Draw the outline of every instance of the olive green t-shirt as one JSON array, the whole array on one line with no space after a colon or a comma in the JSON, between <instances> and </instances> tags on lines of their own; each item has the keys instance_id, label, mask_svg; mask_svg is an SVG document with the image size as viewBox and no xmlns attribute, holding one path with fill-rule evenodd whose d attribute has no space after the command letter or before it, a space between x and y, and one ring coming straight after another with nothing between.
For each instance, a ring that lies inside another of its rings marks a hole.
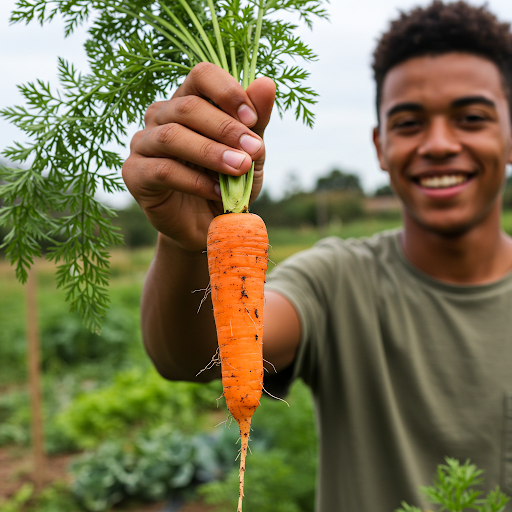
<instances>
[{"instance_id":1,"label":"olive green t-shirt","mask_svg":"<svg viewBox=\"0 0 512 512\"><path fill-rule=\"evenodd\" d=\"M503 491L512 494L512 274L492 284L463 286L446 284L423 274L405 259L399 243L400 232L394 231L359 240L324 239L309 250L293 256L273 270L267 279L267 289L276 291L288 298L297 310L301 324L301 339L293 367L281 374L286 386L294 378L301 377L312 390L317 414L320 459L317 498L317 512L393 512L403 501L426 508L417 486L431 484L437 466L448 456L464 461L468 458L485 472L485 491L499 485Z\"/></svg>"}]
</instances>

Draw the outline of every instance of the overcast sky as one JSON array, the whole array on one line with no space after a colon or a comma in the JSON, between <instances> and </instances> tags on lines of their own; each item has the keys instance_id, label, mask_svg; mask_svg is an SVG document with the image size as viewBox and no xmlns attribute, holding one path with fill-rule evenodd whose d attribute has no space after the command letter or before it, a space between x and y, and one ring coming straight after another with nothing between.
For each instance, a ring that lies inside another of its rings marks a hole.
<instances>
[{"instance_id":1,"label":"overcast sky","mask_svg":"<svg viewBox=\"0 0 512 512\"><path fill-rule=\"evenodd\" d=\"M370 68L371 56L377 38L401 9L406 10L416 5L425 5L430 2L422 0L331 0L329 7L331 22L318 21L312 32L304 28L299 32L321 58L308 66L312 76L308 84L319 93L319 103L315 106L316 124L312 130L294 120L293 114L288 113L282 121L274 114L265 136L267 158L265 186L273 196L277 197L286 189L290 174L295 174L303 188L312 187L317 177L336 167L357 173L368 193L387 182L386 174L379 169L371 141L371 132L375 123L374 92ZM57 85L56 71L58 55L72 62L85 73L88 68L83 46L87 34L83 28L65 40L62 24L57 20L42 27L34 23L29 25L9 25L8 20L16 0L0 0L0 60L2 67L0 82L0 108L22 103L22 99L15 86L39 78ZM17 140L24 141L24 134L0 118L0 150ZM488 7L505 21L512 21L512 0L488 0ZM110 202L121 207L129 197L128 193L111 198ZM470 0L471 4L480 5L484 2ZM127 156L127 150L122 150L123 157Z\"/></svg>"}]
</instances>

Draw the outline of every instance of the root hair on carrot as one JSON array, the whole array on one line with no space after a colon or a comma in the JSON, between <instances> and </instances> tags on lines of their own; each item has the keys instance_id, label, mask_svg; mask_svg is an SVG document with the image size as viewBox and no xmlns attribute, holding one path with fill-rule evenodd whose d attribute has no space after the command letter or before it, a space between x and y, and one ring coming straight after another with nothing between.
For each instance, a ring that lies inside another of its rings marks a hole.
<instances>
[{"instance_id":1,"label":"root hair on carrot","mask_svg":"<svg viewBox=\"0 0 512 512\"><path fill-rule=\"evenodd\" d=\"M209 370L215 366L219 366L221 364L219 348L218 347L210 362L202 369L196 374L196 377L200 375L203 372Z\"/></svg>"},{"instance_id":2,"label":"root hair on carrot","mask_svg":"<svg viewBox=\"0 0 512 512\"><path fill-rule=\"evenodd\" d=\"M274 371L274 373L278 373L273 363L268 360L264 359L263 358L264 363L266 363L271 366ZM268 369L264 367L264 370L269 371Z\"/></svg>"},{"instance_id":3,"label":"root hair on carrot","mask_svg":"<svg viewBox=\"0 0 512 512\"><path fill-rule=\"evenodd\" d=\"M272 260L273 259L268 258L268 261L274 265L275 267L280 268L281 268L277 263Z\"/></svg>"},{"instance_id":4,"label":"root hair on carrot","mask_svg":"<svg viewBox=\"0 0 512 512\"><path fill-rule=\"evenodd\" d=\"M227 423L230 418L228 417L223 421L221 422L216 425L215 424L215 428L219 427L220 425L224 425L226 428Z\"/></svg>"},{"instance_id":5,"label":"root hair on carrot","mask_svg":"<svg viewBox=\"0 0 512 512\"><path fill-rule=\"evenodd\" d=\"M288 402L285 400L270 393L263 387L263 391L270 397L283 402L289 407L290 407Z\"/></svg>"},{"instance_id":6,"label":"root hair on carrot","mask_svg":"<svg viewBox=\"0 0 512 512\"><path fill-rule=\"evenodd\" d=\"M197 313L199 313L203 304L207 299L211 292L211 283L208 283L207 287L203 289L200 289L194 290L190 293L204 292L204 294L201 300L198 308Z\"/></svg>"}]
</instances>

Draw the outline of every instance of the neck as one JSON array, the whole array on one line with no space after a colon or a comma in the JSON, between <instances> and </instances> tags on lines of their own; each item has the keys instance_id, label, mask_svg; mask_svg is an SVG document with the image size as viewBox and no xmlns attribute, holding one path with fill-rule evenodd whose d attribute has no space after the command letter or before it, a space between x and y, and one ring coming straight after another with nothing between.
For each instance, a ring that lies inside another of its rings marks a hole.
<instances>
[{"instance_id":1,"label":"neck","mask_svg":"<svg viewBox=\"0 0 512 512\"><path fill-rule=\"evenodd\" d=\"M404 212L404 230L402 238L402 243L405 256L412 264L425 273L441 281L453 284L484 284L499 280L512 270L512 239L501 230L501 208L493 210L482 222L468 230L455 235L440 234L423 226Z\"/></svg>"}]
</instances>

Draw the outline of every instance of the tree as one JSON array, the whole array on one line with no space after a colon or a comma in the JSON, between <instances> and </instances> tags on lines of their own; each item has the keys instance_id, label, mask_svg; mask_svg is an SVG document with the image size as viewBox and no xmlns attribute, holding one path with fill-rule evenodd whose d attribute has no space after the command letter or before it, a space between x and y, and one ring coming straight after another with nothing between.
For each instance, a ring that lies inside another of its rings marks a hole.
<instances>
[{"instance_id":1,"label":"tree","mask_svg":"<svg viewBox=\"0 0 512 512\"><path fill-rule=\"evenodd\" d=\"M375 198L376 197L389 196L393 196L394 194L393 190L389 184L387 184L376 189L374 193Z\"/></svg>"},{"instance_id":2,"label":"tree","mask_svg":"<svg viewBox=\"0 0 512 512\"><path fill-rule=\"evenodd\" d=\"M341 190L361 193L363 192L359 177L355 174L342 171L338 169L333 169L328 175L317 179L315 191L330 191Z\"/></svg>"}]
</instances>

